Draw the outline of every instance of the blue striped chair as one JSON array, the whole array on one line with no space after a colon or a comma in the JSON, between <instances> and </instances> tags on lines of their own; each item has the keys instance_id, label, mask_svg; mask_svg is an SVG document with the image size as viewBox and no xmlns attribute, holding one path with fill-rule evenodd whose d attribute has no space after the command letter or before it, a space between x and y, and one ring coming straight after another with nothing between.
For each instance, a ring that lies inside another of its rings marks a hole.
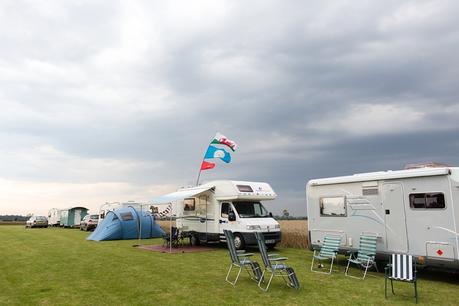
<instances>
[{"instance_id":1,"label":"blue striped chair","mask_svg":"<svg viewBox=\"0 0 459 306\"><path fill-rule=\"evenodd\" d=\"M394 295L393 280L399 281L414 283L415 296L416 304L418 300L417 290L416 269L416 265L412 255L400 254L392 254L389 264L385 268L385 297L387 300L387 282L388 278L391 282L391 286L392 292Z\"/></svg>"},{"instance_id":2,"label":"blue striped chair","mask_svg":"<svg viewBox=\"0 0 459 306\"><path fill-rule=\"evenodd\" d=\"M313 258L311 265L311 271L319 273L331 274L333 266L334 260L337 259L337 255L339 247L341 240L341 236L331 235L327 235L324 239L323 244L320 250L316 256L316 250L314 250ZM313 269L315 259L319 261L319 267L323 267L322 261L327 260L331 260L330 268L328 272L318 271Z\"/></svg>"}]
</instances>

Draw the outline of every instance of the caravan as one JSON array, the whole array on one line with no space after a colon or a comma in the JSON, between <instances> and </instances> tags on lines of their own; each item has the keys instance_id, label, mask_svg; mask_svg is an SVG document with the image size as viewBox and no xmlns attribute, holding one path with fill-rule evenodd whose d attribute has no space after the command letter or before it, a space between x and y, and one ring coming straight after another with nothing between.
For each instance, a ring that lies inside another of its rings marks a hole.
<instances>
[{"instance_id":1,"label":"caravan","mask_svg":"<svg viewBox=\"0 0 459 306\"><path fill-rule=\"evenodd\" d=\"M340 250L345 251L357 248L360 233L371 233L377 236L377 258L384 259L391 253L405 253L417 256L418 262L430 266L459 268L459 245L458 240L459 206L459 168L450 167L428 168L422 168L357 174L349 176L309 180L306 187L310 246L314 247L322 243L326 234L337 234L342 236Z\"/></svg>"},{"instance_id":2,"label":"caravan","mask_svg":"<svg viewBox=\"0 0 459 306\"><path fill-rule=\"evenodd\" d=\"M272 249L281 239L280 225L265 208L261 202L265 200L273 200L277 196L269 184L260 182L254 182L221 180L207 183L197 187L183 188L176 192L158 198L152 201L157 204L172 202L176 202L176 224L180 231L190 236L194 244L225 241L223 230L228 229L234 233L236 248L240 249L247 245L256 245L255 232L259 231L263 233L267 245Z\"/></svg>"}]
</instances>

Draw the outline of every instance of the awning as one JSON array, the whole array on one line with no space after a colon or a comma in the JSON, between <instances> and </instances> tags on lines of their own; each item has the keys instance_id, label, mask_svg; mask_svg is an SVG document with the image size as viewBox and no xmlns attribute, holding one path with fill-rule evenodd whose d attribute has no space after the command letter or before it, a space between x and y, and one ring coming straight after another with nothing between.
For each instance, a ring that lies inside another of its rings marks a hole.
<instances>
[{"instance_id":1,"label":"awning","mask_svg":"<svg viewBox=\"0 0 459 306\"><path fill-rule=\"evenodd\" d=\"M186 198L192 197L207 191L215 187L213 186L210 186L206 187L198 187L181 190L154 198L151 202L154 204L161 204L168 203L179 200L182 200Z\"/></svg>"}]
</instances>

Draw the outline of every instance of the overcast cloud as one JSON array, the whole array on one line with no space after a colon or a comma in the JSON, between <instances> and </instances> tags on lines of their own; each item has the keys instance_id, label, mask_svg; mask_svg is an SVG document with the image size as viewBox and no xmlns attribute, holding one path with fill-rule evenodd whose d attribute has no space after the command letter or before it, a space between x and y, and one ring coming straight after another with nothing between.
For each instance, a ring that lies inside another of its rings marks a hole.
<instances>
[{"instance_id":1,"label":"overcast cloud","mask_svg":"<svg viewBox=\"0 0 459 306\"><path fill-rule=\"evenodd\" d=\"M224 178L268 181L280 197L267 206L276 214L286 207L294 215L306 215L305 184L309 179L378 170L399 169L412 162L435 161L459 165L459 99L459 28L457 24L459 1L66 1L33 1L3 0L0 6L0 213L46 213L50 208L83 205L96 212L105 201L145 201L181 186L193 184L206 146L218 130L240 145L229 166L218 162L216 169L202 173L203 181Z\"/></svg>"}]
</instances>

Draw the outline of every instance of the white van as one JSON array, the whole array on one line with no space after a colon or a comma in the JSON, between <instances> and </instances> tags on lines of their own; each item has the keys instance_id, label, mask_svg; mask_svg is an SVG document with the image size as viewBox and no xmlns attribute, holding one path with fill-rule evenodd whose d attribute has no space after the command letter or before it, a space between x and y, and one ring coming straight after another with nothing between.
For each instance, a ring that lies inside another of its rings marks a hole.
<instances>
[{"instance_id":1,"label":"white van","mask_svg":"<svg viewBox=\"0 0 459 306\"><path fill-rule=\"evenodd\" d=\"M236 248L241 249L246 245L257 245L254 232L259 231L263 233L267 246L273 248L281 239L280 225L265 208L261 201L275 199L277 195L268 183L258 182L221 180L210 182L197 187L183 188L174 193L160 197L154 203L163 203L176 200L177 204L176 212L177 217L176 221L177 227L181 232L190 235L193 244L212 242L225 242L224 229L228 229L234 232Z\"/></svg>"}]
</instances>

